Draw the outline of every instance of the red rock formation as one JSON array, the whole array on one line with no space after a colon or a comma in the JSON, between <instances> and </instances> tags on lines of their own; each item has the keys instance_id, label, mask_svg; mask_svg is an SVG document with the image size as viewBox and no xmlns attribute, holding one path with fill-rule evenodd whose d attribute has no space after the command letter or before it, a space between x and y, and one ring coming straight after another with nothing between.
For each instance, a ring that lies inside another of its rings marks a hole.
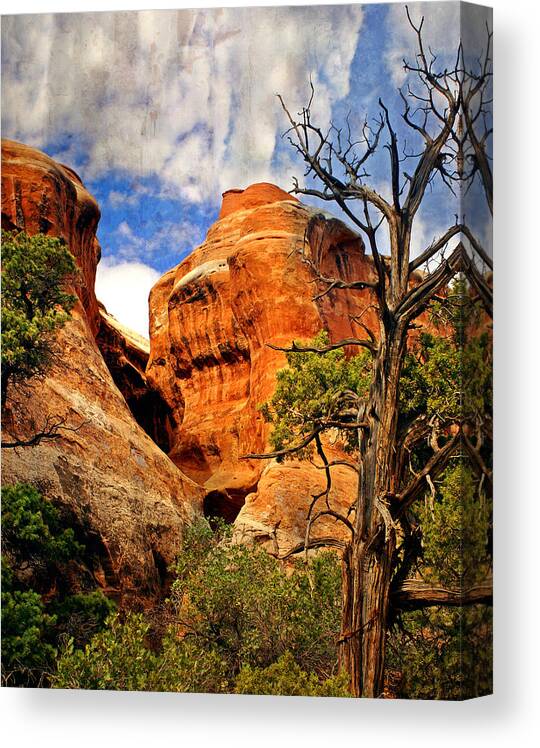
<instances>
[{"instance_id":1,"label":"red rock formation","mask_svg":"<svg viewBox=\"0 0 540 748\"><path fill-rule=\"evenodd\" d=\"M271 553L280 557L298 549L304 544L307 522L306 518L313 496L322 494L326 487L325 472L306 461L292 460L280 463L273 459L265 464L255 492L248 494L234 522L233 541L239 543L260 543ZM332 484L328 499L330 508L346 516L355 496L356 484L355 476L348 467L332 467ZM310 539L331 538L339 540L348 540L348 529L341 523L328 515L317 519L310 529ZM325 443L325 452L330 461L346 457L340 449ZM312 516L325 509L325 499L321 499L314 507Z\"/></svg>"},{"instance_id":2,"label":"red rock formation","mask_svg":"<svg viewBox=\"0 0 540 748\"><path fill-rule=\"evenodd\" d=\"M2 139L2 229L22 229L29 234L41 233L64 238L81 271L81 282L75 289L85 311L92 331L96 332L99 325L99 314L95 291L95 275L101 252L96 233L100 212L97 203L84 187L79 177L72 169L55 161L42 152L17 142Z\"/></svg>"},{"instance_id":3,"label":"red rock formation","mask_svg":"<svg viewBox=\"0 0 540 748\"><path fill-rule=\"evenodd\" d=\"M136 422L114 381L92 333L101 325L100 338L110 365L126 396L144 397L144 370L147 354L142 344L104 313L101 324L93 284L99 253L95 233L99 212L97 205L73 173L32 148L8 142L3 146L2 181L3 188L2 225L9 228L20 227L31 233L42 230L65 237L82 270L83 282L78 290L83 303L76 306L70 321L57 337L58 355L46 377L31 381L26 388L9 392L3 419L3 441L26 438L42 429L48 419L61 420L66 427L59 439L42 441L38 446L3 450L2 481L7 484L19 481L34 483L71 518L90 549L87 572L102 586L122 600L148 601L158 592L179 547L184 528L202 509L202 491L172 463Z\"/></svg>"},{"instance_id":4,"label":"red rock formation","mask_svg":"<svg viewBox=\"0 0 540 748\"><path fill-rule=\"evenodd\" d=\"M170 406L177 420L172 432L170 458L206 490L208 504L230 519L238 512L247 494L258 489L258 497L250 497L251 505L284 506L296 501L305 509L314 481L296 467L294 488L287 489L287 475L293 476L291 465L280 466L280 480L259 481L266 463L240 459L245 453L265 451L269 430L257 408L274 394L276 371L285 365L285 354L268 348L266 344L289 345L293 339L310 339L324 327L334 339L360 332L351 318L362 314L362 322L375 326L369 290L346 293L333 291L314 302L313 296L328 286L313 283L314 273L308 262L302 261L301 250L325 277L338 277L346 280L374 277L371 259L365 256L362 241L341 222L313 211L272 185L255 185L245 190L226 192L220 218L210 229L205 242L176 268L168 272L152 290L150 300L151 351L147 371L148 380ZM306 486L299 497L298 485ZM259 499L264 484L265 499Z\"/></svg>"},{"instance_id":5,"label":"red rock formation","mask_svg":"<svg viewBox=\"0 0 540 748\"><path fill-rule=\"evenodd\" d=\"M244 210L286 200L298 202L298 200L284 191L280 188L270 183L259 183L251 185L247 190L237 189L230 189L223 193L222 198L222 204L218 220L220 220L233 213L239 210Z\"/></svg>"}]
</instances>

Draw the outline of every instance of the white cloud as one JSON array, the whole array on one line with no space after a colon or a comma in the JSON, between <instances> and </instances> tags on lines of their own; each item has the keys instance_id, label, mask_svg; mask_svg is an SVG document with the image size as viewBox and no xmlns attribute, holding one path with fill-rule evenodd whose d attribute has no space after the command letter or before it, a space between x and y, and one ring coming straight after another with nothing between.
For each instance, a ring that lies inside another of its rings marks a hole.
<instances>
[{"instance_id":1,"label":"white cloud","mask_svg":"<svg viewBox=\"0 0 540 748\"><path fill-rule=\"evenodd\" d=\"M135 238L132 230L128 223L124 219L119 225L116 231L117 231L118 235L131 241Z\"/></svg>"},{"instance_id":2,"label":"white cloud","mask_svg":"<svg viewBox=\"0 0 540 748\"><path fill-rule=\"evenodd\" d=\"M153 268L140 262L132 261L114 262L105 257L98 265L96 280L96 294L98 298L112 315L117 318L119 322L147 338L149 333L149 323L148 298L150 290L159 278L160 274Z\"/></svg>"},{"instance_id":3,"label":"white cloud","mask_svg":"<svg viewBox=\"0 0 540 748\"><path fill-rule=\"evenodd\" d=\"M411 258L417 257L437 238L444 233L445 228L438 230L434 227L432 222L427 222L419 212L415 217L413 225L411 237L410 254Z\"/></svg>"},{"instance_id":4,"label":"white cloud","mask_svg":"<svg viewBox=\"0 0 540 748\"><path fill-rule=\"evenodd\" d=\"M83 172L86 180L117 170L140 176L157 175L167 187L189 201L218 200L220 191L260 180L272 180L289 187L290 160L275 158L276 141L287 125L275 94L281 92L294 112L308 100L310 75L316 86L318 120L328 121L333 103L348 95L350 69L362 23L361 6L312 6L44 15L12 16L3 18L3 106L5 134L38 146L72 137L64 152L75 168L80 168L83 155L89 156Z\"/></svg>"}]
</instances>

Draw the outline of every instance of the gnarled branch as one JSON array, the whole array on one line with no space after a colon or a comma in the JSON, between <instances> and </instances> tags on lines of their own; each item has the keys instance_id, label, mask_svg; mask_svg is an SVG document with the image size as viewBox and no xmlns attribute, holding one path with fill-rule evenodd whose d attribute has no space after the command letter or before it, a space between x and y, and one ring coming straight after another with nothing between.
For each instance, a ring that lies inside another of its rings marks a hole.
<instances>
[{"instance_id":1,"label":"gnarled branch","mask_svg":"<svg viewBox=\"0 0 540 748\"><path fill-rule=\"evenodd\" d=\"M492 579L488 578L480 583L460 589L448 589L440 585L435 585L416 579L406 579L391 591L391 602L395 608L410 610L436 606L442 606L461 607L466 605L485 604L492 604L493 598L493 588Z\"/></svg>"},{"instance_id":2,"label":"gnarled branch","mask_svg":"<svg viewBox=\"0 0 540 748\"><path fill-rule=\"evenodd\" d=\"M319 347L307 345L298 345L295 341L288 347L278 346L274 344L266 343L269 348L287 353L295 352L302 353L311 352L319 354L324 354L329 352L335 350L350 346L356 346L363 347L369 350L373 353L376 349L373 340L369 340L354 338L344 338L338 342Z\"/></svg>"},{"instance_id":3,"label":"gnarled branch","mask_svg":"<svg viewBox=\"0 0 540 748\"><path fill-rule=\"evenodd\" d=\"M87 419L75 427L65 425L66 421L63 417L53 421L48 417L42 430L34 434L30 437L26 439L17 439L8 442L2 441L1 448L11 448L13 449L37 446L43 441L54 441L62 438L66 432L76 433L84 426L88 423Z\"/></svg>"}]
</instances>

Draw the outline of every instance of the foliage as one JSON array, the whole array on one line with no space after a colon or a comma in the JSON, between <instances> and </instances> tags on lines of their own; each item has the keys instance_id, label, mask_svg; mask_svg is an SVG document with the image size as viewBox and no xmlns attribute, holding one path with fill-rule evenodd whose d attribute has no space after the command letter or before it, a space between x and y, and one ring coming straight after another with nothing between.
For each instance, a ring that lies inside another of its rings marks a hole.
<instances>
[{"instance_id":1,"label":"foliage","mask_svg":"<svg viewBox=\"0 0 540 748\"><path fill-rule=\"evenodd\" d=\"M94 636L83 649L77 649L72 638L62 648L53 682L53 687L99 690L176 691L186 692L227 691L228 682L224 673L224 664L215 653L199 650L190 642L179 639L173 630L168 631L158 652L150 648L151 623L143 614L128 613L124 620L119 614L114 614L107 620L105 629Z\"/></svg>"},{"instance_id":2,"label":"foliage","mask_svg":"<svg viewBox=\"0 0 540 748\"><path fill-rule=\"evenodd\" d=\"M306 670L329 675L335 666L335 640L339 630L340 606L340 566L333 553L320 554L307 566L299 562L292 564L288 572L278 561L261 548L232 544L227 536L228 530L221 526L219 542L210 539L210 531L201 525L190 532L177 568L177 578L171 589L171 606L175 620L194 641L198 641L202 647L214 650L226 661L230 677L235 676L244 664L265 668L289 649ZM197 565L201 533L211 542L208 551ZM197 552L192 556L191 539L195 535Z\"/></svg>"},{"instance_id":3,"label":"foliage","mask_svg":"<svg viewBox=\"0 0 540 748\"><path fill-rule=\"evenodd\" d=\"M105 627L106 622L116 609L115 603L104 595L101 590L94 590L90 592L72 594L50 602L49 609L55 616L57 622L56 627L56 636L67 636L73 638L74 646L81 647L96 633Z\"/></svg>"},{"instance_id":4,"label":"foliage","mask_svg":"<svg viewBox=\"0 0 540 748\"><path fill-rule=\"evenodd\" d=\"M28 484L19 483L14 485L2 487L1 493L2 499L2 534L3 550L9 557L14 567L31 563L50 563L68 560L78 555L83 547L75 540L73 529L63 527L58 509L49 501L45 500L36 488Z\"/></svg>"},{"instance_id":5,"label":"foliage","mask_svg":"<svg viewBox=\"0 0 540 748\"><path fill-rule=\"evenodd\" d=\"M468 607L458 608L435 607L402 614L400 624L389 635L390 663L402 672L403 679L401 695L410 698L464 699L491 692L491 656L492 652L491 627L491 608L482 604ZM490 515L489 508L467 464L461 458L455 465L450 465L437 485L437 495L418 505L417 512L422 532L423 558L418 570L424 581L453 588L467 587L484 578L490 566L489 547Z\"/></svg>"},{"instance_id":6,"label":"foliage","mask_svg":"<svg viewBox=\"0 0 540 748\"><path fill-rule=\"evenodd\" d=\"M343 349L336 349L325 354L292 352L286 353L288 366L278 371L276 376L277 382L275 393L271 400L261 406L261 411L266 421L272 424L273 428L270 439L273 450L280 450L295 443L299 436L311 432L319 419L333 416L336 406L336 396L343 391L351 391L361 397L365 397L370 383L370 358L366 351L347 359ZM329 343L328 334L323 330L308 344L316 347L323 347ZM349 449L355 446L347 430L342 434Z\"/></svg>"},{"instance_id":7,"label":"foliage","mask_svg":"<svg viewBox=\"0 0 540 748\"><path fill-rule=\"evenodd\" d=\"M151 621L130 614L123 622L118 615L109 619L108 628L95 636L83 650L76 650L71 640L62 650L54 683L58 687L97 688L207 692L244 692L249 683L276 689L285 677L284 669L292 657L301 675L298 687L326 695L336 695L345 689L343 678L332 677L336 667L336 640L339 629L339 563L334 554L323 554L307 566L296 564L287 569L260 548L231 544L229 530L219 523L215 536L205 522L193 526L187 533L177 567L177 575L168 604L170 624L157 651L150 650Z\"/></svg>"},{"instance_id":8,"label":"foliage","mask_svg":"<svg viewBox=\"0 0 540 748\"><path fill-rule=\"evenodd\" d=\"M55 581L59 568L81 555L84 548L75 538L73 529L65 526L58 509L28 483L2 487L2 646L2 681L7 685L30 686L46 684L53 669L59 640L66 635L72 636L76 645L81 646L101 627L115 606L99 591L66 595L55 589ZM34 587L44 581L54 592L44 597Z\"/></svg>"},{"instance_id":9,"label":"foliage","mask_svg":"<svg viewBox=\"0 0 540 748\"><path fill-rule=\"evenodd\" d=\"M492 689L492 611L489 606L477 605L468 607L457 608L433 607L404 614L402 622L403 630L391 632L389 639L389 665L400 670L402 674L400 694L401 698L460 700L490 694Z\"/></svg>"},{"instance_id":10,"label":"foliage","mask_svg":"<svg viewBox=\"0 0 540 748\"><path fill-rule=\"evenodd\" d=\"M57 671L52 684L58 688L81 688L95 690L148 690L157 669L157 657L144 643L150 627L141 614L130 614L124 623L116 613L108 619L105 630L95 635L83 650L76 649L72 639L66 644L58 661Z\"/></svg>"},{"instance_id":11,"label":"foliage","mask_svg":"<svg viewBox=\"0 0 540 748\"><path fill-rule=\"evenodd\" d=\"M472 422L477 416L490 410L492 397L491 376L491 347L487 334L470 339L462 348L456 347L454 339L423 332L406 357L400 381L400 416L402 420L410 420L419 415L425 415L428 420L436 417L442 423L468 420Z\"/></svg>"},{"instance_id":12,"label":"foliage","mask_svg":"<svg viewBox=\"0 0 540 748\"><path fill-rule=\"evenodd\" d=\"M470 586L486 577L490 563L487 552L489 532L490 512L484 495L476 493L478 486L469 466L463 458L459 457L448 467L442 479L438 484L437 497L427 500L417 510L423 537L423 562L421 572L425 581L436 582L451 588Z\"/></svg>"},{"instance_id":13,"label":"foliage","mask_svg":"<svg viewBox=\"0 0 540 748\"><path fill-rule=\"evenodd\" d=\"M321 683L314 673L308 673L301 669L290 652L286 652L273 664L265 668L253 668L248 665L243 666L236 680L235 687L235 692L239 694L255 694L293 696L318 696L351 697L348 688L348 676L344 673L331 677Z\"/></svg>"},{"instance_id":14,"label":"foliage","mask_svg":"<svg viewBox=\"0 0 540 748\"><path fill-rule=\"evenodd\" d=\"M422 332L406 355L400 381L400 422L405 425L421 415L429 419L437 418L441 424L467 420L473 422L491 409L492 399L491 368L491 345L487 334L470 338L462 348L458 347L454 337ZM273 425L270 439L273 450L281 450L297 443L314 428L318 419L332 416L336 405L336 396L343 391L352 391L361 399L366 397L371 379L371 363L369 353L364 351L348 358L342 348L324 354L292 352L287 354L287 366L277 373L275 393L271 400L260 407L266 421ZM352 452L356 447L354 433L347 429L342 435L347 449ZM328 343L328 333L320 332L308 345L321 348ZM307 457L308 450L296 455Z\"/></svg>"},{"instance_id":15,"label":"foliage","mask_svg":"<svg viewBox=\"0 0 540 748\"><path fill-rule=\"evenodd\" d=\"M46 614L44 605L39 594L31 590L24 591L13 589L13 573L7 562L2 559L2 679L5 685L33 685L39 682L43 674L47 670L56 654L56 650L51 643L52 630L56 622L55 618Z\"/></svg>"},{"instance_id":16,"label":"foliage","mask_svg":"<svg viewBox=\"0 0 540 748\"><path fill-rule=\"evenodd\" d=\"M445 298L431 304L429 311L433 332L423 331L407 353L400 382L400 416L407 419L422 414L429 420L436 416L441 423L469 421L473 423L492 410L492 342L487 332L477 333L482 320L476 304L472 303L465 280L458 277L451 285Z\"/></svg>"},{"instance_id":17,"label":"foliage","mask_svg":"<svg viewBox=\"0 0 540 748\"><path fill-rule=\"evenodd\" d=\"M54 333L64 325L75 302L75 297L65 290L65 283L76 275L76 266L73 257L61 239L40 234L30 236L23 232L2 232L2 348L1 361L2 383L2 403L5 402L8 384L22 382L35 375L45 371L50 362Z\"/></svg>"}]
</instances>

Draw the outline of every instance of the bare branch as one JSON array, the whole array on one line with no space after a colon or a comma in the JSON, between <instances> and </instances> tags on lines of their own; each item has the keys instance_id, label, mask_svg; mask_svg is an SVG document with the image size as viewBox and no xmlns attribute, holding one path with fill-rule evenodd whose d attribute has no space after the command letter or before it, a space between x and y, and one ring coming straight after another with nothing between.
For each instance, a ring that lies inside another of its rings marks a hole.
<instances>
[{"instance_id":1,"label":"bare branch","mask_svg":"<svg viewBox=\"0 0 540 748\"><path fill-rule=\"evenodd\" d=\"M319 354L324 354L329 352L335 350L350 346L356 346L363 347L369 350L373 353L375 350L375 346L372 340L366 340L354 338L345 338L336 343L332 343L322 347L299 345L293 341L290 347L283 347L268 343L266 344L269 348L287 353L295 352L302 353L311 352Z\"/></svg>"},{"instance_id":2,"label":"bare branch","mask_svg":"<svg viewBox=\"0 0 540 748\"><path fill-rule=\"evenodd\" d=\"M354 537L355 532L354 528L350 521L343 515L336 511L331 509L327 509L319 512L312 517L310 521L311 526L318 518L325 516L330 516L343 523L350 531Z\"/></svg>"},{"instance_id":3,"label":"bare branch","mask_svg":"<svg viewBox=\"0 0 540 748\"><path fill-rule=\"evenodd\" d=\"M310 550L320 548L334 548L343 552L347 547L347 543L340 541L335 538L330 536L326 536L310 540L307 546L303 543L299 544L291 549L285 554L279 557L280 560L285 560L296 554Z\"/></svg>"},{"instance_id":4,"label":"bare branch","mask_svg":"<svg viewBox=\"0 0 540 748\"><path fill-rule=\"evenodd\" d=\"M340 279L331 278L327 278L319 274L316 279L322 282L328 284L328 288L322 292L313 297L313 300L318 300L329 294L332 290L361 290L370 289L374 290L378 287L377 283L366 281L359 281L361 280L347 282Z\"/></svg>"},{"instance_id":5,"label":"bare branch","mask_svg":"<svg viewBox=\"0 0 540 748\"><path fill-rule=\"evenodd\" d=\"M493 318L493 293L492 289L486 280L479 271L467 252L463 249L461 260L461 265L460 269L467 278L477 293L488 315Z\"/></svg>"},{"instance_id":6,"label":"bare branch","mask_svg":"<svg viewBox=\"0 0 540 748\"><path fill-rule=\"evenodd\" d=\"M334 460L328 462L328 467L333 468L331 467L336 467L340 466L348 468L352 470L357 474L359 474L359 470L357 466L345 460ZM319 470L327 469L325 465L316 465L312 463L315 468Z\"/></svg>"},{"instance_id":7,"label":"bare branch","mask_svg":"<svg viewBox=\"0 0 540 748\"><path fill-rule=\"evenodd\" d=\"M478 449L473 444L467 435L468 434L463 433L463 442L467 452L472 459L475 468L488 482L491 489L492 489L492 483L493 477L492 472L486 465Z\"/></svg>"},{"instance_id":8,"label":"bare branch","mask_svg":"<svg viewBox=\"0 0 540 748\"><path fill-rule=\"evenodd\" d=\"M466 236L470 243L472 248L478 255L483 262L491 269L493 269L493 262L478 240L474 235L470 229L466 225L462 225L461 228L462 233Z\"/></svg>"},{"instance_id":9,"label":"bare branch","mask_svg":"<svg viewBox=\"0 0 540 748\"><path fill-rule=\"evenodd\" d=\"M20 448L37 446L43 441L49 441L61 439L66 432L77 433L81 428L89 423L87 420L75 427L65 425L66 421L62 418L51 422L48 417L42 430L38 432L26 439L15 439L14 441L4 442L1 443L1 448Z\"/></svg>"},{"instance_id":10,"label":"bare branch","mask_svg":"<svg viewBox=\"0 0 540 748\"><path fill-rule=\"evenodd\" d=\"M437 270L426 277L419 285L412 288L405 296L396 310L396 317L401 317L409 321L417 317L425 308L435 294L451 280L463 267L463 258L466 254L462 243L460 242L449 258L441 262Z\"/></svg>"},{"instance_id":11,"label":"bare branch","mask_svg":"<svg viewBox=\"0 0 540 748\"><path fill-rule=\"evenodd\" d=\"M290 455L300 451L304 449L316 438L319 433L323 430L324 426L319 425L312 431L297 445L289 447L269 453L260 454L252 453L241 456L240 459L272 459Z\"/></svg>"},{"instance_id":12,"label":"bare branch","mask_svg":"<svg viewBox=\"0 0 540 748\"><path fill-rule=\"evenodd\" d=\"M462 227L460 224L456 224L448 229L445 233L424 250L419 256L409 263L409 272L412 272L421 266L434 256L439 251L444 248L450 239L454 236L462 232Z\"/></svg>"},{"instance_id":13,"label":"bare branch","mask_svg":"<svg viewBox=\"0 0 540 748\"><path fill-rule=\"evenodd\" d=\"M422 493L425 489L428 476L434 477L440 474L446 465L449 458L459 443L461 436L461 431L456 434L428 460L422 471L416 475L410 483L395 497L398 503L397 518L404 514L406 510Z\"/></svg>"},{"instance_id":14,"label":"bare branch","mask_svg":"<svg viewBox=\"0 0 540 748\"><path fill-rule=\"evenodd\" d=\"M411 579L404 580L400 585L391 591L391 602L396 608L410 610L441 605L455 607L461 607L466 605L485 604L492 604L493 598L493 586L491 577L481 582L469 587L458 589L449 589L428 583L421 580Z\"/></svg>"}]
</instances>

